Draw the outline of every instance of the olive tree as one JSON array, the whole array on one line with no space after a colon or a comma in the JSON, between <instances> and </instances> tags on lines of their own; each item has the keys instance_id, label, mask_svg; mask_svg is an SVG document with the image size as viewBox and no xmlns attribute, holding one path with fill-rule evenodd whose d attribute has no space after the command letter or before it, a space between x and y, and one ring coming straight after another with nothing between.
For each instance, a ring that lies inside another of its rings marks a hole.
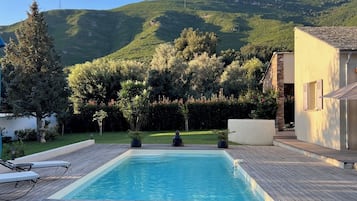
<instances>
[{"instance_id":1,"label":"olive tree","mask_svg":"<svg viewBox=\"0 0 357 201\"><path fill-rule=\"evenodd\" d=\"M91 62L87 62L82 64L77 64L69 68L70 72L68 78L70 88L72 92L70 99L73 103L75 112L80 112L80 108L90 102L95 103L98 105L106 105L117 99L117 93L121 88L121 82L128 80L139 80L143 81L147 71L145 65L142 63L134 61L113 60L107 59L98 59Z\"/></svg>"},{"instance_id":2,"label":"olive tree","mask_svg":"<svg viewBox=\"0 0 357 201\"><path fill-rule=\"evenodd\" d=\"M220 77L220 85L223 90L225 96L229 96L233 95L235 97L239 97L239 95L246 92L247 88L247 82L248 82L246 74L247 74L245 69L240 65L238 61L233 61L231 64L226 67L224 71Z\"/></svg>"},{"instance_id":3,"label":"olive tree","mask_svg":"<svg viewBox=\"0 0 357 201\"><path fill-rule=\"evenodd\" d=\"M224 69L224 63L222 62L220 57L216 57L216 55L209 56L206 52L201 55L197 56L189 62L189 66L187 70L187 74L189 75L190 85L190 95L195 96L193 97L198 97L202 95L209 97L213 94L219 92L219 85L220 77Z\"/></svg>"},{"instance_id":4,"label":"olive tree","mask_svg":"<svg viewBox=\"0 0 357 201\"><path fill-rule=\"evenodd\" d=\"M185 59L187 61L193 60L192 59L196 56L194 55L199 55L205 52L210 56L214 54L216 54L216 48L218 40L217 35L213 32L202 32L197 29L193 31L193 28L185 28L181 33L179 38L175 39L174 44L174 45L178 52L178 55Z\"/></svg>"},{"instance_id":5,"label":"olive tree","mask_svg":"<svg viewBox=\"0 0 357 201\"><path fill-rule=\"evenodd\" d=\"M150 68L147 79L147 82L150 88L150 96L152 101L157 100L163 97L168 98L172 100L181 98L186 96L187 88L187 77L185 73L187 66L187 62L180 57L176 56L177 52L173 45L166 43L158 46L155 51L153 58L150 64Z\"/></svg>"}]
</instances>

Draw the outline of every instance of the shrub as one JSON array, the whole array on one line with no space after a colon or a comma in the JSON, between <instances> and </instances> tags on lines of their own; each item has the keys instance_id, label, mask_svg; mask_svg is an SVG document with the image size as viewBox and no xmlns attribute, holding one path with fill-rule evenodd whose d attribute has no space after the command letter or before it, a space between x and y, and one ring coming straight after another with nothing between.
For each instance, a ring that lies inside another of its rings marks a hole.
<instances>
[{"instance_id":1,"label":"shrub","mask_svg":"<svg viewBox=\"0 0 357 201\"><path fill-rule=\"evenodd\" d=\"M46 141L51 141L55 140L58 135L59 137L58 129L55 127L50 127L46 132L46 133L45 137Z\"/></svg>"},{"instance_id":2,"label":"shrub","mask_svg":"<svg viewBox=\"0 0 357 201\"><path fill-rule=\"evenodd\" d=\"M23 144L21 140L18 141L4 144L3 145L3 152L2 159L4 160L8 160L24 156L25 155L24 148Z\"/></svg>"},{"instance_id":3,"label":"shrub","mask_svg":"<svg viewBox=\"0 0 357 201\"><path fill-rule=\"evenodd\" d=\"M15 130L15 134L20 140L25 141L36 141L37 139L37 133L35 129L23 129L21 130Z\"/></svg>"},{"instance_id":4,"label":"shrub","mask_svg":"<svg viewBox=\"0 0 357 201\"><path fill-rule=\"evenodd\" d=\"M252 107L252 109L249 116L254 119L274 119L276 118L277 104L276 93L273 91L269 91L265 93L263 93L259 91L250 91L244 96L240 98L244 102L250 103Z\"/></svg>"},{"instance_id":5,"label":"shrub","mask_svg":"<svg viewBox=\"0 0 357 201\"><path fill-rule=\"evenodd\" d=\"M129 125L123 117L122 113L119 110L118 106L114 105L110 106L87 105L81 108L81 114L73 114L68 118L68 122L65 128L65 132L69 133L86 132L96 132L98 128L98 124L92 121L93 115L96 111L103 110L107 112L108 116L103 122L103 130L108 131L124 131L129 129Z\"/></svg>"}]
</instances>

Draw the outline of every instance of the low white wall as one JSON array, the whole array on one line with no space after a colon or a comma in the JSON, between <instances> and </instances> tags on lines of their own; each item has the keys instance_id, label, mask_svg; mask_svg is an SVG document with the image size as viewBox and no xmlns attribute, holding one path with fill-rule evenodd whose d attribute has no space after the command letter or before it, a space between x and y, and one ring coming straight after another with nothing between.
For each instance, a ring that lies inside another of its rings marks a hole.
<instances>
[{"instance_id":1,"label":"low white wall","mask_svg":"<svg viewBox=\"0 0 357 201\"><path fill-rule=\"evenodd\" d=\"M34 117L17 117L19 118L12 117L12 114L6 113L1 113L0 116L0 127L2 127L6 129L3 133L4 136L9 136L13 138L14 139L15 138L14 131L18 130L27 129L36 129L36 118ZM57 122L56 123L56 118L53 114L51 117L44 119L50 121L49 127L51 127L56 126Z\"/></svg>"},{"instance_id":2,"label":"low white wall","mask_svg":"<svg viewBox=\"0 0 357 201\"><path fill-rule=\"evenodd\" d=\"M235 142L240 144L251 145L273 145L273 137L275 134L275 120L248 119L229 119L228 124L229 136L228 134L229 141Z\"/></svg>"},{"instance_id":3,"label":"low white wall","mask_svg":"<svg viewBox=\"0 0 357 201\"><path fill-rule=\"evenodd\" d=\"M92 145L95 144L95 140L87 140L85 141L76 143L64 146L46 151L37 153L30 155L14 159L17 163L21 162L31 162L49 160L56 157L73 152ZM0 172L4 172L9 170L8 169L0 166Z\"/></svg>"}]
</instances>

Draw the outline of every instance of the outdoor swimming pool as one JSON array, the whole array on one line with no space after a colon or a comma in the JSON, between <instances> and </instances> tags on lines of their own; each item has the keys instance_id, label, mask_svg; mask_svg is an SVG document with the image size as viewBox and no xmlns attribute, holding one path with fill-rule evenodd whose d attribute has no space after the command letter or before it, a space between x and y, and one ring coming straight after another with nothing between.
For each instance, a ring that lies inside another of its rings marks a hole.
<instances>
[{"instance_id":1,"label":"outdoor swimming pool","mask_svg":"<svg viewBox=\"0 0 357 201\"><path fill-rule=\"evenodd\" d=\"M253 192L240 171L233 167L233 162L224 151L205 151L141 150L131 150L108 163L102 167L79 180L61 191L50 197L50 199L75 200L132 200L155 201L159 200L166 201L172 200L215 201L247 200L254 201L263 199L257 192Z\"/></svg>"}]
</instances>

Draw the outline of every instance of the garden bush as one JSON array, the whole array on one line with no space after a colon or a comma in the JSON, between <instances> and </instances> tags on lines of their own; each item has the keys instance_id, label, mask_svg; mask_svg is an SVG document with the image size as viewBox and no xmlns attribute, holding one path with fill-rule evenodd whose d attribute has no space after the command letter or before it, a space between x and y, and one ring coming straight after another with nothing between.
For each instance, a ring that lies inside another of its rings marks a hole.
<instances>
[{"instance_id":1,"label":"garden bush","mask_svg":"<svg viewBox=\"0 0 357 201\"><path fill-rule=\"evenodd\" d=\"M4 143L3 146L3 150L2 157L0 153L0 157L4 160L8 160L13 159L24 156L25 154L24 148L23 144L21 140L17 141L16 141L8 143Z\"/></svg>"},{"instance_id":2,"label":"garden bush","mask_svg":"<svg viewBox=\"0 0 357 201\"><path fill-rule=\"evenodd\" d=\"M37 141L37 133L35 129L24 129L20 130L15 130L14 132L16 136L17 136L19 140L24 141ZM59 135L56 128L55 127L51 127L46 131L46 135L45 137L46 141L51 141L53 140Z\"/></svg>"},{"instance_id":3,"label":"garden bush","mask_svg":"<svg viewBox=\"0 0 357 201\"><path fill-rule=\"evenodd\" d=\"M15 134L20 140L25 141L36 141L37 139L37 133L35 129L24 129L20 130L15 130L14 132Z\"/></svg>"},{"instance_id":4,"label":"garden bush","mask_svg":"<svg viewBox=\"0 0 357 201\"><path fill-rule=\"evenodd\" d=\"M189 111L188 116L190 130L207 129L226 129L227 125L228 119L247 119L251 118L268 119L275 119L277 106L276 101L275 94L271 92L267 93L260 93L254 92L248 94L241 99L218 96L207 99L204 96L199 99L188 99L186 103ZM111 131L125 131L129 129L129 125L124 118L118 107L114 105L110 106L99 106L89 105L82 108L82 112L71 117L66 129L72 132L94 132L98 130L97 123L92 121L92 117L95 111L102 109L108 113L108 117L104 121L103 125L106 132ZM180 110L179 104L182 104L182 101L175 100L175 101L164 100L150 104L148 118L143 130L182 130L186 127L183 115Z\"/></svg>"},{"instance_id":5,"label":"garden bush","mask_svg":"<svg viewBox=\"0 0 357 201\"><path fill-rule=\"evenodd\" d=\"M118 107L114 105L110 106L87 105L81 108L81 114L74 114L70 116L68 122L65 127L65 133L90 132L99 132L97 122L92 122L93 114L97 111L102 110L106 111L108 116L103 122L103 132L118 131L124 131L129 129L129 125L124 118Z\"/></svg>"}]
</instances>

